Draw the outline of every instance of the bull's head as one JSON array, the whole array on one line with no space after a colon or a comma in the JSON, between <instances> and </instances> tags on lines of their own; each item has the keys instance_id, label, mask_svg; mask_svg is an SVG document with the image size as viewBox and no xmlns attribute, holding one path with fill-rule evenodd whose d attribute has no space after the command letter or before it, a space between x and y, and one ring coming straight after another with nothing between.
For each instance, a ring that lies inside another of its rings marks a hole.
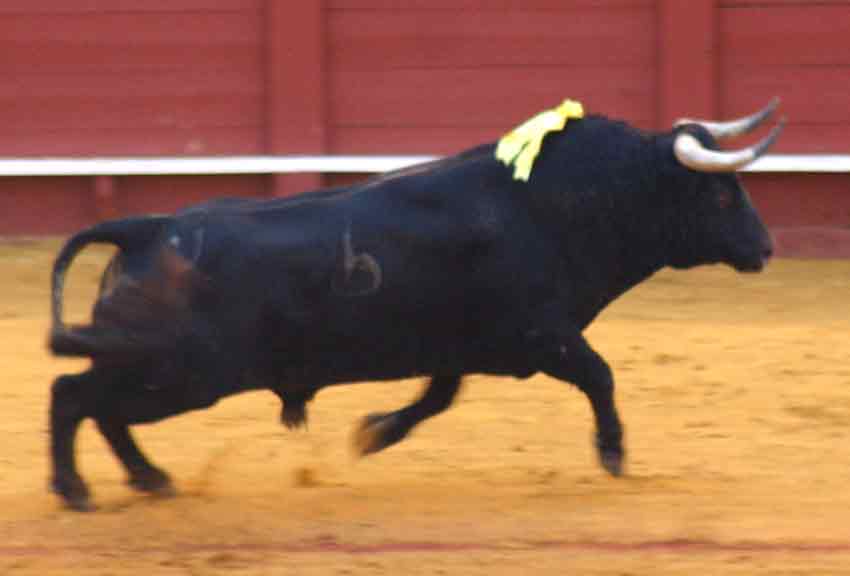
<instances>
[{"instance_id":1,"label":"bull's head","mask_svg":"<svg viewBox=\"0 0 850 576\"><path fill-rule=\"evenodd\" d=\"M675 196L674 204L677 208L676 220L680 223L674 240L672 266L686 267L704 263L724 262L741 271L760 271L772 254L773 249L771 237L736 174L737 170L749 164L765 153L778 137L784 124L783 118L764 139L749 147L732 151L720 151L718 142L750 132L764 122L777 107L779 101L775 99L762 110L744 118L727 122L713 122L685 119L676 122L670 140L666 140L667 151L672 147L672 165L666 173L668 187Z\"/></svg>"}]
</instances>

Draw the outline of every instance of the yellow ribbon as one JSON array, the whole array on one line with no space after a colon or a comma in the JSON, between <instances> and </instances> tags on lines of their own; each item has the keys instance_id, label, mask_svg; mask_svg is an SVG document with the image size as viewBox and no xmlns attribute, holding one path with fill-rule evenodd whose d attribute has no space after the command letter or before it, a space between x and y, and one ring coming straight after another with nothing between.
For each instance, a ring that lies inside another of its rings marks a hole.
<instances>
[{"instance_id":1,"label":"yellow ribbon","mask_svg":"<svg viewBox=\"0 0 850 576\"><path fill-rule=\"evenodd\" d=\"M569 118L581 118L585 115L581 102L566 99L558 107L542 112L528 120L508 133L499 140L495 153L495 157L507 166L515 165L513 178L517 180L528 181L536 158L539 153L544 136L550 132L562 130Z\"/></svg>"}]
</instances>

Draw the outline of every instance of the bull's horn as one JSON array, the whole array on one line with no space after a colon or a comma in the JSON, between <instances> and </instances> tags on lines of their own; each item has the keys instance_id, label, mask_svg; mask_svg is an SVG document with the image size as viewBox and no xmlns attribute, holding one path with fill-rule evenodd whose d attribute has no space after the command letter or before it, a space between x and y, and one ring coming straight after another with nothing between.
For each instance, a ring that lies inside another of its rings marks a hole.
<instances>
[{"instance_id":1,"label":"bull's horn","mask_svg":"<svg viewBox=\"0 0 850 576\"><path fill-rule=\"evenodd\" d=\"M685 132L680 133L675 139L673 148L675 156L681 164L698 172L733 172L752 162L765 153L778 137L785 125L785 118L782 118L766 137L759 142L749 147L734 151L716 151L705 148L697 138Z\"/></svg>"},{"instance_id":2,"label":"bull's horn","mask_svg":"<svg viewBox=\"0 0 850 576\"><path fill-rule=\"evenodd\" d=\"M684 118L677 120L674 124L674 128L678 127L685 124L697 124L703 127L717 140L722 140L739 136L748 133L756 128L770 116L776 109L781 101L778 97L774 97L763 109L748 116L725 122L716 122Z\"/></svg>"}]
</instances>

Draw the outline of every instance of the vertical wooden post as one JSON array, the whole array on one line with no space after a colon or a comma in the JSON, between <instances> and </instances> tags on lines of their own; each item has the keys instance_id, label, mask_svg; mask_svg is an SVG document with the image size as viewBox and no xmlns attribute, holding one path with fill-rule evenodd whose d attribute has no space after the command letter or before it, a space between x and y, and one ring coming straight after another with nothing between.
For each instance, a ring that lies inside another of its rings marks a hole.
<instances>
[{"instance_id":1,"label":"vertical wooden post","mask_svg":"<svg viewBox=\"0 0 850 576\"><path fill-rule=\"evenodd\" d=\"M320 154L326 152L326 108L327 96L325 40L326 13L324 0L301 0L294 2L283 0L265 0L265 145L267 154ZM272 193L277 196L291 194L319 186L322 180L319 174L294 174L272 176Z\"/></svg>"},{"instance_id":2,"label":"vertical wooden post","mask_svg":"<svg viewBox=\"0 0 850 576\"><path fill-rule=\"evenodd\" d=\"M657 0L657 68L658 72L656 121L658 130L667 130L677 118L684 116L711 119L718 114L720 88L717 84L719 80L718 11L719 0Z\"/></svg>"},{"instance_id":3,"label":"vertical wooden post","mask_svg":"<svg viewBox=\"0 0 850 576\"><path fill-rule=\"evenodd\" d=\"M96 219L99 221L116 218L119 216L115 196L115 179L111 176L95 176L93 179L94 203Z\"/></svg>"}]
</instances>

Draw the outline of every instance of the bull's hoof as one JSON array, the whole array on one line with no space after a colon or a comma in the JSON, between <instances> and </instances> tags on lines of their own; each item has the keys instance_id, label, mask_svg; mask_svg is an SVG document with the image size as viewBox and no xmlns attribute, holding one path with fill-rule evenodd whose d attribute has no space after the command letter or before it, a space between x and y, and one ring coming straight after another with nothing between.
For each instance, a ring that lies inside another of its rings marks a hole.
<instances>
[{"instance_id":1,"label":"bull's hoof","mask_svg":"<svg viewBox=\"0 0 850 576\"><path fill-rule=\"evenodd\" d=\"M305 427L307 423L306 402L288 401L284 401L284 405L281 414L281 421L289 430Z\"/></svg>"},{"instance_id":2,"label":"bull's hoof","mask_svg":"<svg viewBox=\"0 0 850 576\"><path fill-rule=\"evenodd\" d=\"M604 469L610 474L615 477L621 477L624 473L624 460L622 452L608 451L600 451L599 454L600 462Z\"/></svg>"},{"instance_id":3,"label":"bull's hoof","mask_svg":"<svg viewBox=\"0 0 850 576\"><path fill-rule=\"evenodd\" d=\"M400 434L396 415L392 413L375 413L368 415L362 420L353 437L353 445L356 452L361 456L366 456L380 451L401 440L404 434Z\"/></svg>"},{"instance_id":4,"label":"bull's hoof","mask_svg":"<svg viewBox=\"0 0 850 576\"><path fill-rule=\"evenodd\" d=\"M88 512L93 511L97 508L91 503L89 490L81 478L77 475L58 475L53 477L50 483L50 490L58 495L63 499L63 503L70 509L81 512Z\"/></svg>"},{"instance_id":5,"label":"bull's hoof","mask_svg":"<svg viewBox=\"0 0 850 576\"><path fill-rule=\"evenodd\" d=\"M151 468L135 472L130 477L127 482L133 489L163 498L168 498L176 496L177 492L172 482L166 473L156 468Z\"/></svg>"},{"instance_id":6,"label":"bull's hoof","mask_svg":"<svg viewBox=\"0 0 850 576\"><path fill-rule=\"evenodd\" d=\"M600 463L605 470L614 477L621 477L624 473L624 454L619 435L616 440L607 441L598 435L595 442Z\"/></svg>"}]
</instances>

